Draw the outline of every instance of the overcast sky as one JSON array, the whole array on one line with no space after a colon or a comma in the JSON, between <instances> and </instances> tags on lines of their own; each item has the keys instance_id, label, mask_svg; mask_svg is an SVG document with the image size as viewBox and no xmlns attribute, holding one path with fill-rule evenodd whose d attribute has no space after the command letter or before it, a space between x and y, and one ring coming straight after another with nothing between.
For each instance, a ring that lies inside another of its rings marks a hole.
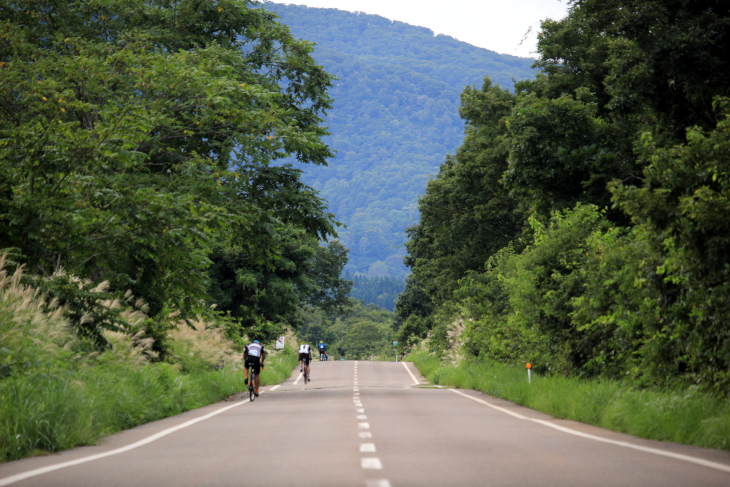
<instances>
[{"instance_id":1,"label":"overcast sky","mask_svg":"<svg viewBox=\"0 0 730 487\"><path fill-rule=\"evenodd\" d=\"M336 8L348 11L380 15L386 18L429 28L436 34L445 34L465 42L501 53L527 57L535 57L536 36L535 31L539 29L539 21L546 18L559 19L565 17L568 6L568 0L369 0L270 0L279 3L293 4L324 8ZM526 34L532 28L532 34Z\"/></svg>"}]
</instances>

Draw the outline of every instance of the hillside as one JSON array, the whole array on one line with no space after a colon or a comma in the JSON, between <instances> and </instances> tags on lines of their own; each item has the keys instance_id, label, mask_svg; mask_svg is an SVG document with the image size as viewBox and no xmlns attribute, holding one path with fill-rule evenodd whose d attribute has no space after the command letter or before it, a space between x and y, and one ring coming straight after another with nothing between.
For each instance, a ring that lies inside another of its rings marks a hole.
<instances>
[{"instance_id":1,"label":"hillside","mask_svg":"<svg viewBox=\"0 0 730 487\"><path fill-rule=\"evenodd\" d=\"M424 192L429 175L435 175L446 154L455 150L463 139L463 122L458 115L459 95L467 85L481 86L485 74L503 87L511 87L514 79L526 79L534 75L531 66L533 60L495 53L442 35L434 36L432 30L389 20L379 16L266 2L265 9L276 12L296 37L315 42L314 60L339 79L329 93L334 99L334 108L328 113L329 144L337 153L327 167L304 167L304 181L319 190L338 219L348 227L338 231L343 242L350 250L347 271L375 276L405 277L407 269L403 264L405 228L418 221L417 199Z\"/></svg>"}]
</instances>

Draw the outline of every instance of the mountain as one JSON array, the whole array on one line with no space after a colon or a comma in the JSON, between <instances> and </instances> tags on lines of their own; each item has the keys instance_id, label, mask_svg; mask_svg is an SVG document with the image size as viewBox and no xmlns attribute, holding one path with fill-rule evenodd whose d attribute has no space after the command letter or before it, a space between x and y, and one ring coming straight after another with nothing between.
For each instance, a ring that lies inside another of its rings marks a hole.
<instances>
[{"instance_id":1,"label":"mountain","mask_svg":"<svg viewBox=\"0 0 730 487\"><path fill-rule=\"evenodd\" d=\"M480 86L485 75L503 87L511 87L514 81L533 77L532 59L500 54L441 35L435 36L431 30L367 14L265 2L264 8L277 14L295 36L316 43L313 59L338 78L330 92L335 103L327 118L329 132L328 143L337 153L327 167L300 166L304 171L303 181L318 190L329 203L330 209L346 227L339 231L342 242L350 249L347 271L372 276L404 277L409 270L403 265L405 229L417 221L417 198L424 192L429 176L435 174L448 153L455 151L463 139L463 124L458 113L459 95L467 85Z\"/></svg>"}]
</instances>

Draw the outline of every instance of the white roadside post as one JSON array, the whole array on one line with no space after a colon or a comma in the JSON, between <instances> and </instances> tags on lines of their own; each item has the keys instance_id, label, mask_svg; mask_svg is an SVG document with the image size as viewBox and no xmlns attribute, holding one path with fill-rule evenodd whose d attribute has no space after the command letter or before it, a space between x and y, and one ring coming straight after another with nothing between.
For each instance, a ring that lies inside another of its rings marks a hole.
<instances>
[{"instance_id":1,"label":"white roadside post","mask_svg":"<svg viewBox=\"0 0 730 487\"><path fill-rule=\"evenodd\" d=\"M531 383L531 364L529 363L527 363L526 366L528 374L528 383Z\"/></svg>"}]
</instances>

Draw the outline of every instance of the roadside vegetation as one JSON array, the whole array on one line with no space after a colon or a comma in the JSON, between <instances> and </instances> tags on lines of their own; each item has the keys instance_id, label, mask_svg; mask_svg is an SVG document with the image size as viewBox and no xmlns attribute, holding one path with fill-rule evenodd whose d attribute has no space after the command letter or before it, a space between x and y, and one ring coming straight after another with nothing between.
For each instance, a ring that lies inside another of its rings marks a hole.
<instances>
[{"instance_id":1,"label":"roadside vegetation","mask_svg":"<svg viewBox=\"0 0 730 487\"><path fill-rule=\"evenodd\" d=\"M467 87L462 94L460 113L466 125L462 146L444 162L419 202L420 220L408 230L406 263L413 269L396 304L397 339L409 349L428 336L428 347L440 358L463 365L500 363L519 369L529 362L538 376L585 392L584 384L601 384L595 394L611 396L607 412L593 415L606 424L621 424L614 408L646 408L635 420L647 423L631 431L661 429L660 438L705 437L714 428L727 436L727 429L713 424L727 422L727 401L730 396L730 156L730 66L725 55L730 44L730 3L714 0L699 3L662 0L573 0L565 19L543 21L538 43L537 78L516 83L512 92L486 78L481 88ZM660 418L685 398L693 398L684 433L675 433ZM720 414L713 413L704 405L718 404ZM699 427L703 413L707 423Z\"/></svg>"},{"instance_id":2,"label":"roadside vegetation","mask_svg":"<svg viewBox=\"0 0 730 487\"><path fill-rule=\"evenodd\" d=\"M0 254L3 260L0 311L0 462L95 442L100 436L211 403L245 388L239 357L244 343L257 338L266 344L301 322L304 307L329 309L345 299L351 284L340 277L348 252L337 240L337 223L316 191L301 182L301 170L274 161L291 156L304 165L324 164L331 155L322 118L332 104L328 92L333 78L313 61L311 44L297 39L258 3L245 0L111 0L0 1ZM272 357L262 375L264 383L278 382L294 368L294 352L289 350Z\"/></svg>"},{"instance_id":3,"label":"roadside vegetation","mask_svg":"<svg viewBox=\"0 0 730 487\"><path fill-rule=\"evenodd\" d=\"M420 349L406 357L434 384L477 390L560 418L573 420L649 439L674 442L719 449L730 450L730 400L693 388L679 388L660 391L637 388L626 382L613 380L583 379L553 375L532 374L532 382L528 383L525 365L514 366L496 362L465 361L459 364L446 363L424 350Z\"/></svg>"},{"instance_id":4,"label":"roadside vegetation","mask_svg":"<svg viewBox=\"0 0 730 487\"><path fill-rule=\"evenodd\" d=\"M245 337L237 342L226 337L220 322L201 319L189 323L179 322L169 329L167 340L168 354L161 360L153 349L151 341L134 332L145 318L144 305L139 309L117 302L106 302L106 306L127 308L121 315L131 331L102 331L110 347L100 350L87 339L79 337L65 317L63 308L50 306L37 289L22 283L22 269L10 275L4 270L0 272L0 451L0 462L92 444L102 437L132 427L213 403L245 389L241 350ZM276 352L272 346L262 377L263 385L278 383L290 375L296 364L297 356L292 347Z\"/></svg>"},{"instance_id":5,"label":"roadside vegetation","mask_svg":"<svg viewBox=\"0 0 730 487\"><path fill-rule=\"evenodd\" d=\"M394 353L392 342L394 334L393 323L393 313L372 303L366 305L354 298L350 298L347 305L335 313L329 314L320 309L308 309L303 322L297 331L298 338L315 346L320 341L324 341L327 346L329 360L394 360Z\"/></svg>"}]
</instances>

